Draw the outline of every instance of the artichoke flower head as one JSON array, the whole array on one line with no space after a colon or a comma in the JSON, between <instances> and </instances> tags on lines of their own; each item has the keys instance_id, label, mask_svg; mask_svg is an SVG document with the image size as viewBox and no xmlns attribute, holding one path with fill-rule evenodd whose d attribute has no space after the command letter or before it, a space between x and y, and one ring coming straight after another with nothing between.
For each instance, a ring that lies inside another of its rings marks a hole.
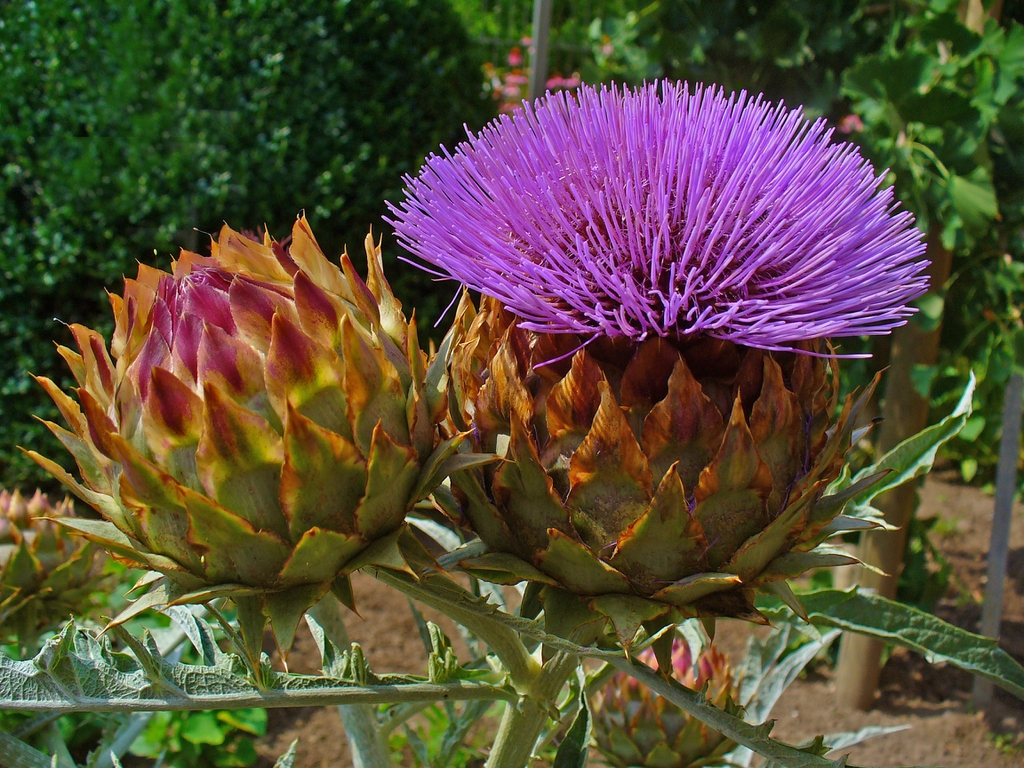
<instances>
[{"instance_id":1,"label":"artichoke flower head","mask_svg":"<svg viewBox=\"0 0 1024 768\"><path fill-rule=\"evenodd\" d=\"M549 96L492 125L445 156L434 156L408 185L404 203L390 208L398 239L433 271L483 293L479 308L462 301L451 356L452 411L459 428L471 430L477 450L496 452L503 462L456 473L435 498L481 538L489 551L460 563L479 576L501 582L530 581L543 597L570 593L613 623L620 642L628 645L640 624L729 615L763 622L752 601L756 590L774 593L802 612L785 580L813 567L851 563L851 558L822 544L830 535L870 525L839 516L848 497L825 493L841 471L867 391L839 407L836 356L829 337L887 333L914 312L908 303L926 289L922 236L853 145L833 143L822 121L809 123L799 111L712 89L656 82L633 91L610 88Z\"/></svg>"},{"instance_id":2,"label":"artichoke flower head","mask_svg":"<svg viewBox=\"0 0 1024 768\"><path fill-rule=\"evenodd\" d=\"M353 604L348 574L367 563L406 568L397 547L407 510L429 491L440 458L457 448L451 440L441 445L437 426L446 410L444 376L440 366L431 368L382 273L380 252L368 236L369 278L363 282L346 253L339 268L324 257L303 216L296 222L287 248L267 236L260 242L224 226L208 257L183 251L169 274L145 265L112 301L116 322L109 353L100 334L79 325L70 327L80 351L58 348L78 382L77 403L48 379L38 379L57 404L72 431L48 424L78 462L81 483L52 461L32 452L34 459L100 512L103 521L77 521L73 527L122 559L165 575L132 610L167 602L204 602L218 596L233 596L256 641L267 618L283 651L287 651L302 613L331 589L346 603Z\"/></svg>"},{"instance_id":3,"label":"artichoke flower head","mask_svg":"<svg viewBox=\"0 0 1024 768\"><path fill-rule=\"evenodd\" d=\"M12 493L4 489L0 494L0 639L16 638L23 647L31 647L39 633L87 610L90 596L100 585L101 560L97 547L72 534L54 521L74 515L72 501L66 498L56 504L39 490L28 500L17 489Z\"/></svg>"},{"instance_id":4,"label":"artichoke flower head","mask_svg":"<svg viewBox=\"0 0 1024 768\"><path fill-rule=\"evenodd\" d=\"M706 768L731 765L724 757L738 745L662 697L656 695L629 675L617 673L611 681L598 692L593 704L595 741L606 763L617 768ZM687 643L676 640L671 655L671 669L666 673L691 690L703 690L709 703L734 715L740 716L743 710L736 702L739 693L726 657L713 646L706 649L695 660ZM640 660L650 664L655 654L649 648L638 656Z\"/></svg>"}]
</instances>

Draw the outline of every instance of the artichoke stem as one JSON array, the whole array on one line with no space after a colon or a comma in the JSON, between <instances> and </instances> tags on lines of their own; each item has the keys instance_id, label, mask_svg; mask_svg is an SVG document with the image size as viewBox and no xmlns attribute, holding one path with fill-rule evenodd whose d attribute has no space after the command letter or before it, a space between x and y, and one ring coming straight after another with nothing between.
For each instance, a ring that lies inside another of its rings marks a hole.
<instances>
[{"instance_id":1,"label":"artichoke stem","mask_svg":"<svg viewBox=\"0 0 1024 768\"><path fill-rule=\"evenodd\" d=\"M508 702L504 711L495 740L484 768L524 768L528 765L539 736L548 719L549 713L556 708L556 700L562 688L579 663L579 657L559 651L547 662L535 677L527 692L518 703Z\"/></svg>"},{"instance_id":2,"label":"artichoke stem","mask_svg":"<svg viewBox=\"0 0 1024 768\"><path fill-rule=\"evenodd\" d=\"M354 768L394 768L384 736L373 707L369 705L339 705L338 709L348 741ZM340 649L349 648L350 642L339 603L329 592L323 599L310 609L310 613L322 627L327 637Z\"/></svg>"},{"instance_id":3,"label":"artichoke stem","mask_svg":"<svg viewBox=\"0 0 1024 768\"><path fill-rule=\"evenodd\" d=\"M390 570L370 566L365 570L382 582L399 590L407 596L439 611L471 631L487 645L501 661L515 689L521 693L526 693L542 670L540 664L531 656L515 631L491 618L494 606L483 606L480 600L451 580L443 577L425 577L417 580Z\"/></svg>"}]
</instances>

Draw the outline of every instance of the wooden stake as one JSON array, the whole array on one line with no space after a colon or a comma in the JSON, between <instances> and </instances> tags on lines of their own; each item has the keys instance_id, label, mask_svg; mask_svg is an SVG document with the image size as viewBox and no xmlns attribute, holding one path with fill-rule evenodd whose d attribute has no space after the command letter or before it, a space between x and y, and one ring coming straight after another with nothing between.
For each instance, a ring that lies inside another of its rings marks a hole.
<instances>
[{"instance_id":1,"label":"wooden stake","mask_svg":"<svg viewBox=\"0 0 1024 768\"><path fill-rule=\"evenodd\" d=\"M892 349L882 411L883 420L876 445L881 455L928 425L929 403L913 387L912 372L917 365L932 365L937 361L941 327L926 330L912 320L892 333ZM917 503L917 482L910 481L878 497L873 505L882 511L887 522L899 529L894 531L868 531L862 534L859 556L861 560L882 570L887 576L881 576L862 568L859 583L890 599L895 597L906 544L907 528ZM867 710L873 707L881 669L882 642L856 634L844 633L836 671L837 699L842 708ZM942 290L950 274L952 254L942 246L938 229L929 233L930 289L934 293Z\"/></svg>"},{"instance_id":2,"label":"wooden stake","mask_svg":"<svg viewBox=\"0 0 1024 768\"><path fill-rule=\"evenodd\" d=\"M928 404L913 389L910 373L915 364L933 365L937 361L940 327L927 334L912 322L894 331L890 370L886 390L883 415L886 419L879 437L879 448L884 451L924 428L927 424ZM895 597L899 571L902 565L906 540L906 530L916 506L916 484L908 483L880 497L874 506L882 510L887 521L901 528L895 532L868 531L862 538L860 558L865 562L879 567L890 576L883 578L865 570L860 583L875 588L882 596ZM837 699L841 707L865 710L872 708L881 670L882 642L847 633L843 637L837 669ZM941 246L941 228L935 224L929 231L930 291L940 291L950 275L952 253ZM1002 9L1002 0L991 3L986 11L983 0L960 0L959 17L965 25L980 35L989 19L998 20Z\"/></svg>"},{"instance_id":3,"label":"wooden stake","mask_svg":"<svg viewBox=\"0 0 1024 768\"><path fill-rule=\"evenodd\" d=\"M1006 386L1002 414L1002 431L997 472L993 521L987 565L987 583L980 628L981 634L995 638L999 638L1003 603L1003 598L1014 497L1016 492L1017 467L1019 459L1022 412L1024 408L1024 378L1020 372L1014 372ZM989 705L993 696L993 683L977 676L974 681L973 694L974 702L980 706Z\"/></svg>"}]
</instances>

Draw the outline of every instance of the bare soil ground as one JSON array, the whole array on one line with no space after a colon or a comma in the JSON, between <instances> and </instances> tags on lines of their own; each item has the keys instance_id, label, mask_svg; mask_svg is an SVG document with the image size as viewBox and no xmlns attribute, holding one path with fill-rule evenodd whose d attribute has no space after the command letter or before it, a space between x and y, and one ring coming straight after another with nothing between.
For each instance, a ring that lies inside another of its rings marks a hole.
<instances>
[{"instance_id":1,"label":"bare soil ground","mask_svg":"<svg viewBox=\"0 0 1024 768\"><path fill-rule=\"evenodd\" d=\"M855 731L868 725L906 725L908 730L871 740L850 750L850 764L888 768L898 766L943 766L947 768L1007 768L1024 766L1024 704L998 689L992 707L976 713L970 703L971 675L952 668L932 666L915 654L896 649L885 666L875 709L870 712L841 711L836 706L832 671L822 664L788 689L772 715L778 720L774 735L795 744L824 732ZM929 479L922 492L921 516L938 516L944 521L936 543L953 568L955 586L935 610L943 619L975 631L979 619L992 512L992 499L976 489L945 482L940 475ZM362 644L373 667L382 671L424 673L426 656L405 598L371 579L356 576L355 588L362 619L352 617L348 624L351 637ZM295 737L300 739L296 768L346 768L350 765L344 733L336 709L270 710L269 734L259 743L260 768L269 768ZM1014 517L1000 646L1024 662L1024 505L1018 505ZM318 657L310 635L302 633L288 662L292 669L315 672ZM730 649L741 650L750 625L723 621L717 636ZM426 612L427 617L444 626L454 640L458 638L450 622Z\"/></svg>"}]
</instances>

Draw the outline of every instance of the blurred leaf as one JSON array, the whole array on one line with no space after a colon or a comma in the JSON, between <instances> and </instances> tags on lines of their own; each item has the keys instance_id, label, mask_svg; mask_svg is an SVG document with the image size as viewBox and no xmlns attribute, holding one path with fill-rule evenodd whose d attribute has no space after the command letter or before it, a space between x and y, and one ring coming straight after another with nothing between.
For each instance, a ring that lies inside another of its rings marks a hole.
<instances>
[{"instance_id":1,"label":"blurred leaf","mask_svg":"<svg viewBox=\"0 0 1024 768\"><path fill-rule=\"evenodd\" d=\"M967 419L958 436L962 440L969 442L973 442L980 435L986 424L986 419L984 415L976 414Z\"/></svg>"},{"instance_id":2,"label":"blurred leaf","mask_svg":"<svg viewBox=\"0 0 1024 768\"><path fill-rule=\"evenodd\" d=\"M194 744L205 744L218 745L223 743L225 739L225 732L229 727L219 724L216 716L211 712L197 712L191 714L187 717L181 730L182 738Z\"/></svg>"},{"instance_id":3,"label":"blurred leaf","mask_svg":"<svg viewBox=\"0 0 1024 768\"><path fill-rule=\"evenodd\" d=\"M860 729L854 732L842 732L825 735L824 740L825 746L832 750L845 749L854 746L872 738L905 731L913 727L908 725L882 726L872 725Z\"/></svg>"},{"instance_id":4,"label":"blurred leaf","mask_svg":"<svg viewBox=\"0 0 1024 768\"><path fill-rule=\"evenodd\" d=\"M57 762L56 767L53 766L53 762L49 756L0 729L0 750L3 756L2 763L17 768L74 768L73 764L69 766L64 762Z\"/></svg>"},{"instance_id":5,"label":"blurred leaf","mask_svg":"<svg viewBox=\"0 0 1024 768\"><path fill-rule=\"evenodd\" d=\"M425 768L429 768L430 764L430 760L427 747L422 738L410 727L406 725L405 730L407 741L415 756L419 764Z\"/></svg>"},{"instance_id":6,"label":"blurred leaf","mask_svg":"<svg viewBox=\"0 0 1024 768\"><path fill-rule=\"evenodd\" d=\"M949 184L950 195L956 209L968 227L980 228L998 217L998 206L995 193L991 181L985 181L969 180L961 176L953 175Z\"/></svg>"},{"instance_id":7,"label":"blurred leaf","mask_svg":"<svg viewBox=\"0 0 1024 768\"><path fill-rule=\"evenodd\" d=\"M965 483L969 483L973 480L977 473L978 467L978 460L972 457L970 457L961 461L960 467L962 476Z\"/></svg>"},{"instance_id":8,"label":"blurred leaf","mask_svg":"<svg viewBox=\"0 0 1024 768\"><path fill-rule=\"evenodd\" d=\"M268 719L266 710L258 708L227 710L217 712L217 719L234 728L256 736L262 736L266 734Z\"/></svg>"},{"instance_id":9,"label":"blurred leaf","mask_svg":"<svg viewBox=\"0 0 1024 768\"><path fill-rule=\"evenodd\" d=\"M931 366L915 364L910 372L910 378L915 391L924 399L928 399L930 394L931 386L933 380L938 371L937 366Z\"/></svg>"},{"instance_id":10,"label":"blurred leaf","mask_svg":"<svg viewBox=\"0 0 1024 768\"><path fill-rule=\"evenodd\" d=\"M899 105L912 96L920 94L932 79L936 64L932 56L922 50L909 50L897 55L889 53L865 57L843 74L843 92L851 98L880 97Z\"/></svg>"}]
</instances>

